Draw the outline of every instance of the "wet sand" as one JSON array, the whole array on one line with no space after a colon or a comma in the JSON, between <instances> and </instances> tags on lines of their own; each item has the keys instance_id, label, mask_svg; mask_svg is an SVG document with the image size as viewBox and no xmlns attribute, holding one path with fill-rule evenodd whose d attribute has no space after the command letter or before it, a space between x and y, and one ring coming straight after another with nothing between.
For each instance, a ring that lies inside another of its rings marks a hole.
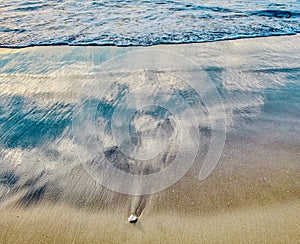
<instances>
[{"instance_id":1,"label":"wet sand","mask_svg":"<svg viewBox=\"0 0 300 244\"><path fill-rule=\"evenodd\" d=\"M245 243L298 243L300 238L299 225L300 202L299 197L300 188L299 171L288 174L283 169L272 173L267 168L256 174L249 170L235 169L235 173L224 175L218 167L211 177L204 182L200 183L195 179L193 183L187 178L183 179L177 184L164 192L150 196L137 224L133 225L127 222L128 212L124 208L124 201L127 209L133 199L122 200L119 206L109 206L99 209L93 203L81 198L86 203L67 204L63 201L54 203L44 200L26 207L15 201L0 210L0 243L31 243L35 241L42 243L151 243Z\"/></svg>"},{"instance_id":2,"label":"wet sand","mask_svg":"<svg viewBox=\"0 0 300 244\"><path fill-rule=\"evenodd\" d=\"M78 193L79 198L67 196L58 202L50 199L43 199L28 205L21 204L21 197L16 195L0 211L0 243L31 243L35 241L43 243L176 243L298 243L300 239L299 225L300 202L299 198L300 188L300 168L291 172L285 169L270 170L269 168L260 168L256 165L257 169L237 167L225 170L219 165L207 180L200 182L192 175L188 175L175 185L163 192L145 197L146 204L141 213L138 223L134 225L128 223L127 219L134 197L122 196L108 191L99 198L88 196L84 197ZM71 186L79 188L74 180ZM85 181L89 181L87 174Z\"/></svg>"},{"instance_id":3,"label":"wet sand","mask_svg":"<svg viewBox=\"0 0 300 244\"><path fill-rule=\"evenodd\" d=\"M221 87L228 121L226 143L217 167L204 181L198 179L203 157L199 156L193 166L179 182L164 191L139 198L113 192L101 186L85 171L76 154L76 149L70 140L71 128L66 126L53 138L51 127L46 141L19 136L17 141L12 141L14 130L5 132L1 142L0 221L0 243L142 243L300 243L300 132L299 111L300 107L299 64L299 35L292 36L261 38L186 45L159 46L154 48L185 54L190 57L200 66L204 68L213 81ZM100 64L111 56L127 52L131 48L99 47L38 47L19 50L0 49L1 59L8 64L1 66L1 99L19 98L18 103L23 103L34 98L38 106L46 111L36 109L37 114L44 113L42 130L46 125L45 119L55 115L61 120L68 118L69 110L59 105L76 103L76 96L80 91L80 79L92 72L98 72L97 67L91 71L83 58L92 53L102 53L95 58ZM139 212L140 218L135 226L126 222L132 208ZM51 118L48 123L58 128L62 125ZM13 121L3 110L2 126L6 128L5 116Z\"/></svg>"}]
</instances>

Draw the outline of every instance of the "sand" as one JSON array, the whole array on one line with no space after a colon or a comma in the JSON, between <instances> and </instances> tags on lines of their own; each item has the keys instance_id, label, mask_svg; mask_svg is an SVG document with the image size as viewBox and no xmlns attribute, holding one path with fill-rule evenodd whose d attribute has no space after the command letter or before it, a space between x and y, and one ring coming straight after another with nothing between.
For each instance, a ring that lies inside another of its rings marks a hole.
<instances>
[{"instance_id":1,"label":"sand","mask_svg":"<svg viewBox=\"0 0 300 244\"><path fill-rule=\"evenodd\" d=\"M30 243L34 242L45 243L167 243L299 243L300 234L299 229L300 221L299 217L300 205L299 200L286 203L276 204L269 205L265 207L246 207L233 211L228 211L207 216L172 214L155 214L149 215L145 214L140 221L135 226L127 223L124 215L119 215L114 212L109 212L105 211L93 213L72 208L62 205L47 205L25 209L8 209L0 212L1 219L0 222L1 232L0 239L1 243Z\"/></svg>"},{"instance_id":2,"label":"sand","mask_svg":"<svg viewBox=\"0 0 300 244\"><path fill-rule=\"evenodd\" d=\"M257 173L240 169L234 173L227 175L218 167L210 178L203 182L199 182L194 176L193 181L187 176L169 189L161 193L146 197L146 205L136 225L128 224L127 219L132 199L128 197L126 201L119 199L119 205L102 206L99 210L101 204L105 205L104 201L92 202L81 198L88 203L79 202L65 203L68 201L52 202L45 199L26 207L17 201L12 201L0 210L0 243L7 243L136 243L290 243L300 243L300 203L299 196L300 188L299 171L294 172L287 177L286 171L270 172L267 168Z\"/></svg>"}]
</instances>

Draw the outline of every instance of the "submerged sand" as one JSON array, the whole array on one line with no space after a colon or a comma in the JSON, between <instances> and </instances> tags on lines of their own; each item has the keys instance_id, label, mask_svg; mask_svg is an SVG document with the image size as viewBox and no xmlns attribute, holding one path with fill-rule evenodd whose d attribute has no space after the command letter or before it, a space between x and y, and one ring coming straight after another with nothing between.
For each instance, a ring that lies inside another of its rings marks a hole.
<instances>
[{"instance_id":1,"label":"submerged sand","mask_svg":"<svg viewBox=\"0 0 300 244\"><path fill-rule=\"evenodd\" d=\"M24 148L21 142L15 147L10 145L9 135L2 137L1 152L1 167L6 170L18 167L16 181L12 184L10 180L7 187L1 180L0 197L0 243L222 243L300 243L300 129L298 109L300 108L299 93L299 79L300 35L289 36L236 40L212 43L184 45L156 46L155 49L179 53L192 58L199 66L204 68L213 81L221 84L227 116L228 127L226 143L218 165L207 179L199 181L198 177L201 164L201 157L181 180L167 190L138 198L110 191L99 184L86 172L77 157L72 141L66 136L62 136L47 145L49 151L37 146L34 150ZM109 47L38 47L19 50L0 49L1 60L7 60L7 66L2 66L0 76L3 81L0 85L2 98L12 96L35 99L42 109L53 104L53 110L48 111L46 117L58 110L62 114L66 111L57 105L62 101L66 104L76 102L76 97L80 92L80 79L90 73L104 72L96 69L89 70L88 61L82 59L90 54L97 54L99 63L111 57L132 49ZM127 218L132 209L141 216L136 226L127 223ZM67 135L70 129L66 128L61 135ZM38 164L29 164L30 157ZM133 48L139 50L144 48Z\"/></svg>"}]
</instances>

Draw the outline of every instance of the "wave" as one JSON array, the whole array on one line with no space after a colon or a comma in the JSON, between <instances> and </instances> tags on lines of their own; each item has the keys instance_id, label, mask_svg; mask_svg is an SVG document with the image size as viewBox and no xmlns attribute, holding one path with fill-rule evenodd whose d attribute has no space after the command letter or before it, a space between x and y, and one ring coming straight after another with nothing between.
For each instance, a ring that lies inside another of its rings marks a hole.
<instances>
[{"instance_id":1,"label":"wave","mask_svg":"<svg viewBox=\"0 0 300 244\"><path fill-rule=\"evenodd\" d=\"M254 38L281 36L297 35L300 31L295 32L293 31L289 32L282 33L280 32L256 34L252 35L248 35L244 34L239 36L223 37L215 38L217 37L212 37L205 39L197 39L198 35L189 35L191 36L184 35L183 39L179 35L173 34L167 35L167 37L162 36L160 40L154 41L150 39L146 41L140 42L133 41L135 42L121 40L111 41L99 41L99 36L95 40L91 40L87 42L71 42L65 41L42 43L32 43L16 45L0 45L0 48L19 48L36 47L59 46L71 46L75 47L86 46L105 46L128 47L137 47L141 46L148 47L146 46L164 45L185 44L204 43L213 42L234 40Z\"/></svg>"},{"instance_id":2,"label":"wave","mask_svg":"<svg viewBox=\"0 0 300 244\"><path fill-rule=\"evenodd\" d=\"M299 17L299 3L289 2L278 4L268 4L263 1L253 1L245 3L236 0L232 1L222 1L210 0L199 5L199 1L171 1L165 0L145 1L97 1L89 0L82 2L76 2L71 0L61 1L53 1L25 2L18 0L11 3L0 3L1 12L0 23L0 47L21 47L51 45L88 45L145 46L153 45L208 42L249 37L295 34L300 32Z\"/></svg>"}]
</instances>

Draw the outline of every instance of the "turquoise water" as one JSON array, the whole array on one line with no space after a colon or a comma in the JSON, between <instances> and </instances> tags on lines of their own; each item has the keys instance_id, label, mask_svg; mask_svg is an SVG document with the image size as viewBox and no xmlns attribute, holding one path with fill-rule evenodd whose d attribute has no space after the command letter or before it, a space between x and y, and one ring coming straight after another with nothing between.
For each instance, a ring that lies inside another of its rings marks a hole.
<instances>
[{"instance_id":1,"label":"turquoise water","mask_svg":"<svg viewBox=\"0 0 300 244\"><path fill-rule=\"evenodd\" d=\"M80 45L149 45L167 43L179 43L202 42L237 38L289 34L294 34L300 32L300 1L262 1L258 0L250 1L229 0L225 1L210 0L206 1L186 0L179 1L163 0L146 0L138 1L128 0L124 1L116 0L107 1L103 0L99 1L90 0L82 1L69 0L33 1L23 1L19 0L0 2L0 46L18 47L36 45L50 45L57 44Z\"/></svg>"}]
</instances>

